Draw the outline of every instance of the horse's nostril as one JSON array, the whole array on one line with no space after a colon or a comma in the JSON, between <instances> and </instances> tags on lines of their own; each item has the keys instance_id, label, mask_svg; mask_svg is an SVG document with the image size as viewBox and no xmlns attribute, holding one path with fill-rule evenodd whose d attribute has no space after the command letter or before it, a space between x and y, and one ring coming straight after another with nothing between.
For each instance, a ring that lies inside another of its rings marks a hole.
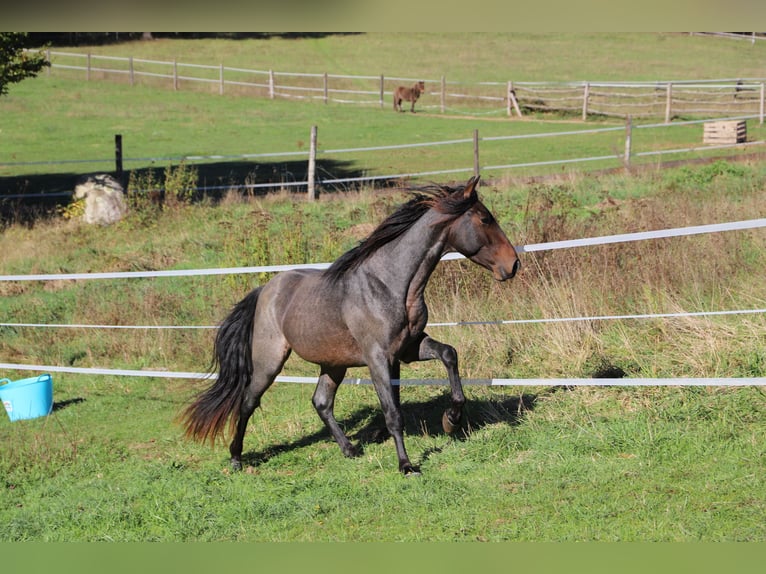
<instances>
[{"instance_id":1,"label":"horse's nostril","mask_svg":"<svg viewBox=\"0 0 766 574\"><path fill-rule=\"evenodd\" d=\"M514 262L510 277L513 278L521 267L521 264L519 259L515 259L517 260Z\"/></svg>"}]
</instances>

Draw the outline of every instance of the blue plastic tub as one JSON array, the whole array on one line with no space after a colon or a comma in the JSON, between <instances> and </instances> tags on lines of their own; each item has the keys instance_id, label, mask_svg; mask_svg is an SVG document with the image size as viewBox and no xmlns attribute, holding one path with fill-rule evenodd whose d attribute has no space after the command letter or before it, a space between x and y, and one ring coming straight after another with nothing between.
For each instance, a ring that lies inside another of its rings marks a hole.
<instances>
[{"instance_id":1,"label":"blue plastic tub","mask_svg":"<svg viewBox=\"0 0 766 574\"><path fill-rule=\"evenodd\" d=\"M50 414L53 404L53 390L52 379L49 374L44 374L37 377L28 378L15 381L8 379L0 379L0 399L11 421L36 418Z\"/></svg>"}]
</instances>

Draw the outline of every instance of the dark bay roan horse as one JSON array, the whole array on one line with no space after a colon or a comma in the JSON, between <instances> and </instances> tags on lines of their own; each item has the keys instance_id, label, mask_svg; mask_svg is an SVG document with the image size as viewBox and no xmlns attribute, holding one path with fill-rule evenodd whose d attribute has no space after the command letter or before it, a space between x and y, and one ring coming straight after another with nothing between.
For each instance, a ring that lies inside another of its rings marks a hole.
<instances>
[{"instance_id":1,"label":"dark bay roan horse","mask_svg":"<svg viewBox=\"0 0 766 574\"><path fill-rule=\"evenodd\" d=\"M401 105L402 101L411 101L411 112L414 112L415 103L419 98L421 94L425 91L425 86L424 81L418 81L410 87L398 86L393 93L393 106L395 111L403 111Z\"/></svg>"},{"instance_id":2,"label":"dark bay roan horse","mask_svg":"<svg viewBox=\"0 0 766 574\"><path fill-rule=\"evenodd\" d=\"M476 188L479 178L474 176L465 185L454 188L435 186L421 188L357 246L340 257L327 270L292 270L279 273L264 285L256 288L235 306L216 334L214 364L218 371L217 379L181 414L187 437L214 442L228 427L233 436L230 446L232 468L240 470L244 435L249 419L293 350L304 359L319 365L321 373L311 402L345 455L351 457L358 454L332 414L336 392L349 367L367 366L385 417L387 429L394 440L400 469L405 475L419 472L408 459L403 439L403 417L391 384L392 369L398 369L398 364L439 358L446 368L451 388L451 408L446 410L442 420L445 432L452 433L460 423L464 401L455 348L430 338L424 331L428 315L424 295L425 287L441 256L455 250L491 272L499 282L514 277L520 265L517 253L494 218L479 199Z\"/></svg>"}]
</instances>

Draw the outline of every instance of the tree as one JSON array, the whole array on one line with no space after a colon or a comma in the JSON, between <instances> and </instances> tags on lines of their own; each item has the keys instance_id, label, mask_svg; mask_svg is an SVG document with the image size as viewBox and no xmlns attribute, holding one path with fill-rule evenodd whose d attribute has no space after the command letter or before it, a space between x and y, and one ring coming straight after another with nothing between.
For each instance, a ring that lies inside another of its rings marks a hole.
<instances>
[{"instance_id":1,"label":"tree","mask_svg":"<svg viewBox=\"0 0 766 574\"><path fill-rule=\"evenodd\" d=\"M0 35L0 96L7 94L10 84L17 83L28 77L34 77L45 67L50 65L43 54L39 52L28 52L24 50L28 44L28 37L27 33L3 32Z\"/></svg>"}]
</instances>

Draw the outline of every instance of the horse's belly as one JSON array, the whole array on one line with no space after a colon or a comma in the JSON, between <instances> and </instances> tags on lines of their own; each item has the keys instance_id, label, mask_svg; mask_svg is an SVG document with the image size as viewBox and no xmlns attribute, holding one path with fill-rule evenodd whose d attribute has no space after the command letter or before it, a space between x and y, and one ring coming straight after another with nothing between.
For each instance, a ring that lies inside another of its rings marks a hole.
<instances>
[{"instance_id":1,"label":"horse's belly","mask_svg":"<svg viewBox=\"0 0 766 574\"><path fill-rule=\"evenodd\" d=\"M361 350L357 342L347 330L334 328L326 323L308 321L298 329L291 329L288 338L294 352L307 361L328 366L363 366L364 362Z\"/></svg>"},{"instance_id":2,"label":"horse's belly","mask_svg":"<svg viewBox=\"0 0 766 574\"><path fill-rule=\"evenodd\" d=\"M330 367L352 367L365 366L365 362L357 345L344 343L333 343L325 344L323 341L322 345L293 345L293 351L306 361Z\"/></svg>"},{"instance_id":3,"label":"horse's belly","mask_svg":"<svg viewBox=\"0 0 766 574\"><path fill-rule=\"evenodd\" d=\"M293 351L306 361L328 366L364 366L365 362L359 344L344 325L336 324L337 317L328 316L322 317L323 313L315 311L314 314L296 313L283 324L283 331Z\"/></svg>"}]
</instances>

